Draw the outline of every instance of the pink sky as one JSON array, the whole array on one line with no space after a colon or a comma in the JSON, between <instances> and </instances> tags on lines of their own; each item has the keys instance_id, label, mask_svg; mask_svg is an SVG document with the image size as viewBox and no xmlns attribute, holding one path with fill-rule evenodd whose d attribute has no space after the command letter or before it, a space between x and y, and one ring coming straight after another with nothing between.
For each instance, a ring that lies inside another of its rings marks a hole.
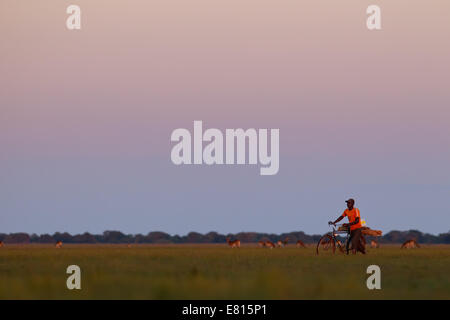
<instances>
[{"instance_id":1,"label":"pink sky","mask_svg":"<svg viewBox=\"0 0 450 320\"><path fill-rule=\"evenodd\" d=\"M359 193L371 220L388 229L416 228L441 233L450 229L448 196L450 173L450 1L415 1L262 1L250 0L65 1L46 0L36 1L5 0L0 3L0 148L5 170L0 185L4 199L0 198L0 221L7 232L22 229L51 232L67 228L79 231L112 228L136 231L145 223L170 232L218 229L223 225L226 230L290 231L294 218L289 212L296 211L304 220L295 229L316 232L328 221L326 217L340 211L345 197ZM242 176L242 169L204 168L174 168L170 162L170 132L182 126L191 129L194 120L203 120L205 126L217 128L280 128L280 174L263 182L254 168ZM257 194L250 191L240 198L238 207L227 204L215 213L199 213L202 194L189 194L186 209L164 201L147 202L150 192L162 184L168 187L157 198L170 199L172 185L178 185L172 196L182 196L182 186L190 186L183 178L194 178L197 189L215 181L222 185L210 198L219 200L237 183L273 196L256 205ZM396 202L428 196L431 189L434 208L439 214L436 221L422 223L423 206L418 204L403 207ZM298 204L292 190L300 190L305 200L326 193L330 200L317 218L300 212L312 210L312 204ZM79 4L82 10L82 31L68 31L65 26L65 9L70 4ZM366 9L369 4L379 4L382 10L382 31L371 31L365 27ZM168 211L183 222L176 226L158 214L128 213L135 216L134 224L121 220L120 212L131 208L136 212ZM400 215L393 225L375 215L384 208L378 202L386 190L392 209ZM237 209L247 222L242 225L222 222L222 213ZM265 207L282 211L282 221L273 221ZM257 212L269 216L264 222L253 224ZM81 210L87 212L75 221L69 213ZM86 195L73 199L76 190L87 188ZM134 193L120 200L118 195L131 189ZM149 180L138 180L142 172ZM96 217L94 222L87 221L88 216Z\"/></svg>"}]
</instances>

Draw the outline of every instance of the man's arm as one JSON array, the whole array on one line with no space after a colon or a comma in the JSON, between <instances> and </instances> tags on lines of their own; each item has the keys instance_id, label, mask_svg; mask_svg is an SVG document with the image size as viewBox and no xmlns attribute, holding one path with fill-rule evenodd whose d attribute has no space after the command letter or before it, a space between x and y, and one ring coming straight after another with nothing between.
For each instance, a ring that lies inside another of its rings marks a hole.
<instances>
[{"instance_id":1,"label":"man's arm","mask_svg":"<svg viewBox=\"0 0 450 320\"><path fill-rule=\"evenodd\" d=\"M349 223L350 227L352 225L358 224L356 223L359 223L360 218L358 217L356 217L355 221L351 223Z\"/></svg>"},{"instance_id":2,"label":"man's arm","mask_svg":"<svg viewBox=\"0 0 450 320\"><path fill-rule=\"evenodd\" d=\"M329 221L333 224L335 224L342 220L344 217L342 214L341 216L340 216L333 222Z\"/></svg>"}]
</instances>

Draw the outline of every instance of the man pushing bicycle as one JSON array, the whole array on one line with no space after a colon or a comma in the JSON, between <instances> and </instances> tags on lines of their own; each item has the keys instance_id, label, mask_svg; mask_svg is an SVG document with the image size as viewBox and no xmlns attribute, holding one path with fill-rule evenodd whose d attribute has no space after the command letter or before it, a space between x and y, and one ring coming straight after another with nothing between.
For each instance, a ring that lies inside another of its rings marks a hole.
<instances>
[{"instance_id":1,"label":"man pushing bicycle","mask_svg":"<svg viewBox=\"0 0 450 320\"><path fill-rule=\"evenodd\" d=\"M349 244L352 243L352 251L354 255L358 250L365 254L365 248L361 243L361 239L362 235L361 230L362 227L359 209L354 207L355 201L354 199L346 200L347 208L340 217L339 217L333 222L330 221L329 223L334 225L340 221L345 217L348 217L349 223L342 226L350 228L350 236L346 246L347 254L349 254Z\"/></svg>"}]
</instances>

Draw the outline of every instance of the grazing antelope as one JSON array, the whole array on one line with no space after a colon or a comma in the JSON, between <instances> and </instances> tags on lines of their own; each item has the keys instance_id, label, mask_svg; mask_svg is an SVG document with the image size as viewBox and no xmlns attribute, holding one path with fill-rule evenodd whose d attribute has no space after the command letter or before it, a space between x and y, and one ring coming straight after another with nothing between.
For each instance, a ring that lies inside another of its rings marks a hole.
<instances>
[{"instance_id":1,"label":"grazing antelope","mask_svg":"<svg viewBox=\"0 0 450 320\"><path fill-rule=\"evenodd\" d=\"M297 248L298 247L306 248L305 244L302 242L304 241L298 240L296 244Z\"/></svg>"},{"instance_id":2,"label":"grazing antelope","mask_svg":"<svg viewBox=\"0 0 450 320\"><path fill-rule=\"evenodd\" d=\"M258 241L258 245L261 247L265 247L266 245L267 244L263 241Z\"/></svg>"},{"instance_id":3,"label":"grazing antelope","mask_svg":"<svg viewBox=\"0 0 450 320\"><path fill-rule=\"evenodd\" d=\"M277 242L277 246L279 247L283 247L287 245L288 241L288 239L286 236L285 240L281 241L283 240L278 240Z\"/></svg>"},{"instance_id":4,"label":"grazing antelope","mask_svg":"<svg viewBox=\"0 0 450 320\"><path fill-rule=\"evenodd\" d=\"M271 248L269 249L275 248L275 244L272 242L268 240L267 240L265 244L266 247Z\"/></svg>"},{"instance_id":5,"label":"grazing antelope","mask_svg":"<svg viewBox=\"0 0 450 320\"><path fill-rule=\"evenodd\" d=\"M380 247L379 244L377 240L371 240L371 248L378 248Z\"/></svg>"},{"instance_id":6,"label":"grazing antelope","mask_svg":"<svg viewBox=\"0 0 450 320\"><path fill-rule=\"evenodd\" d=\"M402 244L401 249L406 248L406 249L415 248L420 248L419 244L413 239L405 241L405 242Z\"/></svg>"},{"instance_id":7,"label":"grazing antelope","mask_svg":"<svg viewBox=\"0 0 450 320\"><path fill-rule=\"evenodd\" d=\"M62 241L58 241L57 243L56 241L55 247L57 248L61 248L62 246Z\"/></svg>"},{"instance_id":8,"label":"grazing antelope","mask_svg":"<svg viewBox=\"0 0 450 320\"><path fill-rule=\"evenodd\" d=\"M4 246L3 241L0 241L0 248Z\"/></svg>"},{"instance_id":9,"label":"grazing antelope","mask_svg":"<svg viewBox=\"0 0 450 320\"><path fill-rule=\"evenodd\" d=\"M231 248L239 248L240 246L240 240L236 240L230 241L230 239L228 238L226 239L228 244Z\"/></svg>"}]
</instances>

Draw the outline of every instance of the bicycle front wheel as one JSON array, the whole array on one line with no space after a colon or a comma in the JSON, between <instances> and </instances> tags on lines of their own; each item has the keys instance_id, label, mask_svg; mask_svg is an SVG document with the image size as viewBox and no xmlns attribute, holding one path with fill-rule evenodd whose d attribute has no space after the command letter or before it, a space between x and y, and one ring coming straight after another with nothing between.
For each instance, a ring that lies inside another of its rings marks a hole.
<instances>
[{"instance_id":1,"label":"bicycle front wheel","mask_svg":"<svg viewBox=\"0 0 450 320\"><path fill-rule=\"evenodd\" d=\"M336 244L334 239L330 234L326 234L320 238L317 244L316 250L316 254L328 252L332 252L334 255L336 248Z\"/></svg>"}]
</instances>

